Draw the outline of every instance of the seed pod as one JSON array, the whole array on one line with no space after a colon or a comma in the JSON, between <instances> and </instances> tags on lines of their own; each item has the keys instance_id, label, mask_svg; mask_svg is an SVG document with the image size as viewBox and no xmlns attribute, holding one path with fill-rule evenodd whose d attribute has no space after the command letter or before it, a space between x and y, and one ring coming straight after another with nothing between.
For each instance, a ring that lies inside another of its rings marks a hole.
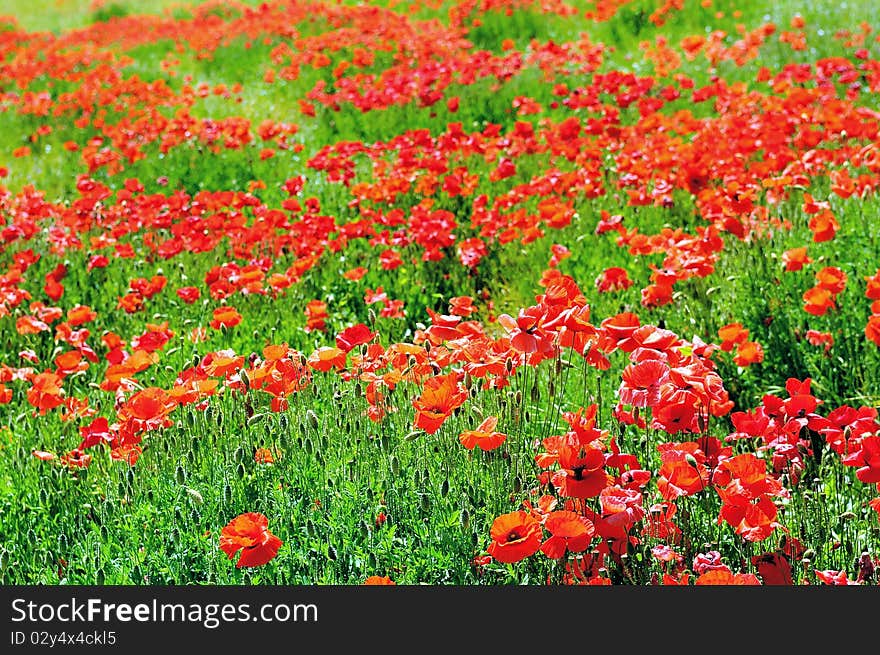
<instances>
[{"instance_id":1,"label":"seed pod","mask_svg":"<svg viewBox=\"0 0 880 655\"><path fill-rule=\"evenodd\" d=\"M540 399L540 391L537 383L532 385L530 392L530 397L532 402L537 403Z\"/></svg>"}]
</instances>

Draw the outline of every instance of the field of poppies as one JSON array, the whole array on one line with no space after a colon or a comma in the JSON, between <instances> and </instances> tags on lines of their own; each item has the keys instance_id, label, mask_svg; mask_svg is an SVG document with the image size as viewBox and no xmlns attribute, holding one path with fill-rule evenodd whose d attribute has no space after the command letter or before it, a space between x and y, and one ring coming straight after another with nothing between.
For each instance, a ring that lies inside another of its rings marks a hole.
<instances>
[{"instance_id":1,"label":"field of poppies","mask_svg":"<svg viewBox=\"0 0 880 655\"><path fill-rule=\"evenodd\" d=\"M218 1L7 0L0 16L0 584L43 584L870 585L880 578L880 27L873 1L709 0L320 0Z\"/></svg>"}]
</instances>

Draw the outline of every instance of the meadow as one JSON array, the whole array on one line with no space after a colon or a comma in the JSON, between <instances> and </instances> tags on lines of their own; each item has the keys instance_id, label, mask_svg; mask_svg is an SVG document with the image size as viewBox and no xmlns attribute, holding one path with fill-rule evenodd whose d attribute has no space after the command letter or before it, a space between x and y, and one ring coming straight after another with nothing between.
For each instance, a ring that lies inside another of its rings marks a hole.
<instances>
[{"instance_id":1,"label":"meadow","mask_svg":"<svg viewBox=\"0 0 880 655\"><path fill-rule=\"evenodd\" d=\"M214 2L9 0L0 12L0 572L1 584L524 585L877 585L880 550L880 29L871 0L794 2L703 0L446 0Z\"/></svg>"}]
</instances>

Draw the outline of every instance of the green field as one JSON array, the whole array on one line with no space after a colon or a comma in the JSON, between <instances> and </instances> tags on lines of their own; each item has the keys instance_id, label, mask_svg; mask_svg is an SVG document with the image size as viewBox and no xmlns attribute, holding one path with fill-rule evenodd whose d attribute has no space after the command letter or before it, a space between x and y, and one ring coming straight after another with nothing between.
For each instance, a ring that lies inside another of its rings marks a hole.
<instances>
[{"instance_id":1,"label":"green field","mask_svg":"<svg viewBox=\"0 0 880 655\"><path fill-rule=\"evenodd\" d=\"M375 575L403 584L676 584L877 582L872 567L880 562L880 221L880 27L871 2L598 1L436 2L22 2L13 0L0 11L0 480L0 583L5 584L360 584ZM283 545L265 565L240 567L218 547L224 525L250 511L262 514ZM460 438L494 416L504 441L494 449L466 448ZM515 529L495 521L524 508L530 512ZM580 421L572 414L595 405L595 420Z\"/></svg>"}]
</instances>

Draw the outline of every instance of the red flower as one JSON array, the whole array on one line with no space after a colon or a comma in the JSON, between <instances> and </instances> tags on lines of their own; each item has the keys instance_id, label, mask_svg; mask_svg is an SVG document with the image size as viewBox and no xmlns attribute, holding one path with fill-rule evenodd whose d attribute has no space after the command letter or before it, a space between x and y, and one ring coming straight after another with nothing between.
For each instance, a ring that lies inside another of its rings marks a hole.
<instances>
[{"instance_id":1,"label":"red flower","mask_svg":"<svg viewBox=\"0 0 880 655\"><path fill-rule=\"evenodd\" d=\"M487 550L492 557L501 563L514 563L532 555L541 547L542 530L539 522L526 512L521 510L501 515L495 519L490 531L492 541Z\"/></svg>"},{"instance_id":2,"label":"red flower","mask_svg":"<svg viewBox=\"0 0 880 655\"><path fill-rule=\"evenodd\" d=\"M223 328L231 328L241 323L242 317L235 308L228 306L224 306L213 310L213 319L210 323L211 327L216 330Z\"/></svg>"},{"instance_id":3,"label":"red flower","mask_svg":"<svg viewBox=\"0 0 880 655\"><path fill-rule=\"evenodd\" d=\"M383 585L392 586L397 584L387 576L378 576L374 575L366 578L363 585Z\"/></svg>"},{"instance_id":4,"label":"red flower","mask_svg":"<svg viewBox=\"0 0 880 655\"><path fill-rule=\"evenodd\" d=\"M229 522L221 531L220 544L220 549L226 553L230 560L241 550L241 554L236 564L236 568L247 567L255 567L265 564L274 558L283 542L268 530L268 518L258 513L246 513L240 515Z\"/></svg>"},{"instance_id":5,"label":"red flower","mask_svg":"<svg viewBox=\"0 0 880 655\"><path fill-rule=\"evenodd\" d=\"M336 338L336 344L338 348L346 353L350 352L354 348L359 345L367 343L377 336L377 332L371 332L365 324L360 323L345 329Z\"/></svg>"},{"instance_id":6,"label":"red flower","mask_svg":"<svg viewBox=\"0 0 880 655\"><path fill-rule=\"evenodd\" d=\"M457 374L453 372L445 375L431 378L425 383L423 391L419 398L413 401L413 405L417 411L415 422L415 426L424 430L429 434L433 434L437 432L442 424L454 410L462 405L468 397L467 391L459 385Z\"/></svg>"},{"instance_id":7,"label":"red flower","mask_svg":"<svg viewBox=\"0 0 880 655\"><path fill-rule=\"evenodd\" d=\"M497 417L489 417L481 423L478 429L462 432L459 438L460 443L470 451L477 447L484 451L491 451L501 446L505 441L508 435L495 431L498 421Z\"/></svg>"},{"instance_id":8,"label":"red flower","mask_svg":"<svg viewBox=\"0 0 880 655\"><path fill-rule=\"evenodd\" d=\"M553 535L542 544L541 551L551 559L558 559L564 556L566 552L583 552L588 546L595 532L592 522L574 512L562 510L549 513L546 518L543 526Z\"/></svg>"}]
</instances>

